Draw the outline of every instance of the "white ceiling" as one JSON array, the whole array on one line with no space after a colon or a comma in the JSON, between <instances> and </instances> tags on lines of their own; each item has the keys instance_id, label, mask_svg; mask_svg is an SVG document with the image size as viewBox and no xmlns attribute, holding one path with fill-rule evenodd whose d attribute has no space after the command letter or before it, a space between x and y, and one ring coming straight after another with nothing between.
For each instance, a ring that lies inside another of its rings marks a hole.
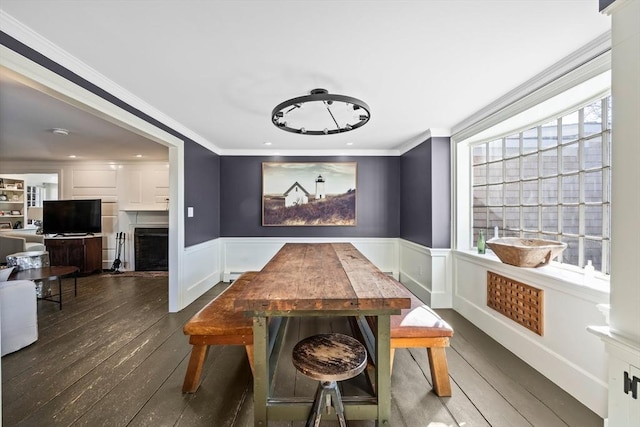
<instances>
[{"instance_id":1,"label":"white ceiling","mask_svg":"<svg viewBox=\"0 0 640 427\"><path fill-rule=\"evenodd\" d=\"M116 2L112 1L1 0L1 10L140 100L148 112L172 118L171 127L223 154L321 151L334 154L392 152L422 140L427 132L447 134L456 124L610 29L610 18L598 12L598 0L571 0L325 1L209 1L181 0ZM33 140L41 141L38 150L52 157L59 153L55 136L44 132L53 127L77 127L88 135L95 129L95 138L75 138L71 148L111 146L104 157L136 146L143 141L85 115L74 121L71 110L63 111L44 99L45 95L30 95L0 79L0 156L12 155ZM292 134L275 128L270 121L271 110L279 103L319 87L364 100L371 108L371 121L362 128L344 134L316 136Z\"/></svg>"},{"instance_id":2,"label":"white ceiling","mask_svg":"<svg viewBox=\"0 0 640 427\"><path fill-rule=\"evenodd\" d=\"M0 155L1 159L28 160L69 161L72 154L79 161L111 160L116 161L165 161L169 158L167 148L59 100L16 81L12 75L0 69ZM51 131L56 128L63 128L69 131L68 136L61 136Z\"/></svg>"}]
</instances>

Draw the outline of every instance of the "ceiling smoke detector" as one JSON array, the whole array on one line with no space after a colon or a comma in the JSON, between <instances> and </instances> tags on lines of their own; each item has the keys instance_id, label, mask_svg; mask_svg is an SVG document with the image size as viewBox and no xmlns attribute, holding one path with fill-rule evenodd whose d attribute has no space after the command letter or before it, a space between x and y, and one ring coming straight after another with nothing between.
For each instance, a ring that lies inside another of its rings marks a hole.
<instances>
[{"instance_id":1,"label":"ceiling smoke detector","mask_svg":"<svg viewBox=\"0 0 640 427\"><path fill-rule=\"evenodd\" d=\"M62 128L54 128L53 130L52 128L52 133L59 135L66 136L70 135L69 134L69 130Z\"/></svg>"}]
</instances>

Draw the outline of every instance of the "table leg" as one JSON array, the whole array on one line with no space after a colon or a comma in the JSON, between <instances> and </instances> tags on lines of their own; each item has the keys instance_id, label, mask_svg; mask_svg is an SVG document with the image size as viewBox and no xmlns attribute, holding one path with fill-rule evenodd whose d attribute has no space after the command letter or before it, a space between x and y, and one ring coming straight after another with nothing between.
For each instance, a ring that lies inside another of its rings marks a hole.
<instances>
[{"instance_id":1,"label":"table leg","mask_svg":"<svg viewBox=\"0 0 640 427\"><path fill-rule=\"evenodd\" d=\"M254 362L255 369L253 374L254 378L254 427L267 427L268 423L267 416L267 406L269 387L268 334L267 317L254 316L253 321Z\"/></svg>"},{"instance_id":2,"label":"table leg","mask_svg":"<svg viewBox=\"0 0 640 427\"><path fill-rule=\"evenodd\" d=\"M379 315L377 323L375 344L377 361L376 366L376 378L378 406L378 415L377 426L387 427L390 425L391 409L391 391L390 340L390 315Z\"/></svg>"},{"instance_id":3,"label":"table leg","mask_svg":"<svg viewBox=\"0 0 640 427\"><path fill-rule=\"evenodd\" d=\"M61 311L62 309L62 277L60 276L58 276L59 294L59 307Z\"/></svg>"}]
</instances>

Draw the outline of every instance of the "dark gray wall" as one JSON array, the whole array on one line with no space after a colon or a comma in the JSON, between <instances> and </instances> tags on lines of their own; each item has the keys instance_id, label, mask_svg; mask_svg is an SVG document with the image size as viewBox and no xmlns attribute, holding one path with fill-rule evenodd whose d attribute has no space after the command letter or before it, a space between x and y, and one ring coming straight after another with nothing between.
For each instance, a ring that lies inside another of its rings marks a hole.
<instances>
[{"instance_id":1,"label":"dark gray wall","mask_svg":"<svg viewBox=\"0 0 640 427\"><path fill-rule=\"evenodd\" d=\"M431 151L427 141L419 145L401 156L401 229L400 236L405 239L421 245L428 246L431 241L431 188L430 184L431 162Z\"/></svg>"},{"instance_id":2,"label":"dark gray wall","mask_svg":"<svg viewBox=\"0 0 640 427\"><path fill-rule=\"evenodd\" d=\"M225 237L398 237L400 229L400 157L273 157L251 156L222 156L220 160L220 180L221 184L220 197L220 236ZM357 199L356 204L357 226L335 226L262 227L262 220L262 165L263 161L312 162L357 162Z\"/></svg>"},{"instance_id":3,"label":"dark gray wall","mask_svg":"<svg viewBox=\"0 0 640 427\"><path fill-rule=\"evenodd\" d=\"M599 0L599 11L602 11L616 1L614 0Z\"/></svg>"},{"instance_id":4,"label":"dark gray wall","mask_svg":"<svg viewBox=\"0 0 640 427\"><path fill-rule=\"evenodd\" d=\"M450 204L450 138L433 137L424 142L401 156L401 226L400 237L418 244L433 248L450 248L451 213Z\"/></svg>"},{"instance_id":5,"label":"dark gray wall","mask_svg":"<svg viewBox=\"0 0 640 427\"><path fill-rule=\"evenodd\" d=\"M190 246L220 237L220 156L197 144L185 144L184 153L185 170L184 175L185 226L185 246ZM194 207L194 217L187 217L187 207Z\"/></svg>"},{"instance_id":6,"label":"dark gray wall","mask_svg":"<svg viewBox=\"0 0 640 427\"><path fill-rule=\"evenodd\" d=\"M12 50L85 89L95 94L180 139L184 140L185 158L184 166L185 172L184 188L186 201L193 204L185 206L200 206L196 217L190 219L185 217L185 247L219 237L219 214L217 202L219 198L219 186L218 179L213 179L218 175L219 165L218 156L171 128L126 103L99 87L1 31L0 32L0 43ZM193 153L200 153L200 157Z\"/></svg>"}]
</instances>

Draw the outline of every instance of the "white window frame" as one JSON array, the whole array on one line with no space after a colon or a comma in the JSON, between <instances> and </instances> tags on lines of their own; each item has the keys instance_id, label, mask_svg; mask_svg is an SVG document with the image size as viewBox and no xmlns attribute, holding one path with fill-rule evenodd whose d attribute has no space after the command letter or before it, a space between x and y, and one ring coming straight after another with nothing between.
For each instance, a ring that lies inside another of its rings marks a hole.
<instances>
[{"instance_id":1,"label":"white window frame","mask_svg":"<svg viewBox=\"0 0 640 427\"><path fill-rule=\"evenodd\" d=\"M583 104L538 121L508 134L470 144L470 169L474 168L473 149L485 144L487 156L489 152L489 144L498 142L502 145L500 157L492 160L487 157L484 161L476 164L487 167L485 183L475 183L472 178L471 192L472 198L475 188L484 187L487 191L487 200L490 185L518 184L519 199L517 204L506 204L506 196L503 192L501 204L486 204L487 215L493 205L494 210L502 209L502 222L488 224L482 228L491 238L492 226L497 225L502 233L507 233L511 236L543 238L562 241L564 237L577 240L578 259L577 264L565 263L570 266L583 267L587 262L585 241L602 241L601 271L609 274L610 266L610 196L609 188L611 169L611 130L608 121L608 113L611 100L609 90L586 100ZM560 198L563 191L562 180L566 177L575 175L579 177L579 200L575 202L568 202L564 199L559 199L555 204L544 203L541 196L542 192L541 183L543 179L557 178L557 193ZM556 174L546 175L539 168L535 177L523 177L523 157L537 155L537 168L541 167L539 155L553 149L558 149L557 168ZM521 151L516 155L506 155L505 139L516 136L520 139L521 150L523 133L535 129L538 137L536 150L525 153ZM601 202L587 202L584 193L584 174L598 171L602 172L602 181L603 193ZM584 142L601 137L603 163L601 167L586 169L582 149ZM602 103L602 126L600 132L584 136L584 108L598 102ZM588 236L585 231L585 210L587 206L599 206L602 210L602 223L604 236ZM579 164L577 170L566 173L562 167L562 150L576 143L580 148L578 154ZM562 118L575 113L579 114L579 135L575 140L565 141L562 132ZM562 206L576 207L579 213L578 233L571 233L563 229ZM545 148L541 143L541 127L552 122L556 122L557 130L557 145ZM556 230L545 230L541 222L542 214L540 210L545 207L555 207L558 211ZM538 188L538 200L534 203L524 203L522 185L526 182L535 182ZM535 229L525 227L522 212L525 208L538 210L537 216L538 222ZM510 228L505 225L507 220L504 209L516 209L520 212L517 228ZM505 160L517 160L520 164L520 174L517 178L507 177ZM493 183L489 174L490 165L501 161L501 177ZM472 240L469 245L473 248L477 233L472 224ZM470 211L473 219L475 207L472 202Z\"/></svg>"}]
</instances>

